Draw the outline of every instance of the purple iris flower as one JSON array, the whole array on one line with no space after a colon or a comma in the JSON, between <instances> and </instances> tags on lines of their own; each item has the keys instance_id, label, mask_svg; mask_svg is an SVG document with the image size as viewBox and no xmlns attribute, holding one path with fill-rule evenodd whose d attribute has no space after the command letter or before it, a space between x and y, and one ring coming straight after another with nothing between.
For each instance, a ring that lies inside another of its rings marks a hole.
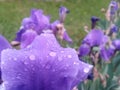
<instances>
[{"instance_id":1,"label":"purple iris flower","mask_svg":"<svg viewBox=\"0 0 120 90\"><path fill-rule=\"evenodd\" d=\"M0 65L1 63L1 54L2 50L9 48L11 48L11 46L7 40L1 35L0 36ZM1 64L0 67L0 85L2 80L1 79Z\"/></svg>"},{"instance_id":2,"label":"purple iris flower","mask_svg":"<svg viewBox=\"0 0 120 90\"><path fill-rule=\"evenodd\" d=\"M92 30L91 30L85 38L84 38L82 43L85 43L91 46L91 47L95 46L99 46L106 43L108 39L106 35L105 36L102 30L98 30L94 29Z\"/></svg>"},{"instance_id":3,"label":"purple iris flower","mask_svg":"<svg viewBox=\"0 0 120 90\"><path fill-rule=\"evenodd\" d=\"M48 16L44 15L43 11L42 10L34 9L31 10L31 13L29 17L23 19L20 30L17 32L15 40L16 41L21 42L19 43L26 41L24 42L29 42L29 44L24 45L26 46L22 45L21 44L22 48L25 47L30 44L30 41L31 43L33 39L34 41L33 37L31 40L27 41L28 39L29 38L25 39L27 38L22 39L24 33L28 31L26 30L34 30L39 36L43 31L44 30L51 29L56 36L57 34L58 30L59 32L59 28L57 28L58 23L59 24L63 24L63 22L65 19L66 15L69 11L67 8L62 6L62 7L59 8L59 10L60 20L57 20L50 24L50 16ZM63 36L62 34L63 39L69 42L72 42L72 39L68 36L67 32L64 32ZM61 28L64 30L64 27ZM27 35L27 37L29 36L31 35Z\"/></svg>"},{"instance_id":4,"label":"purple iris flower","mask_svg":"<svg viewBox=\"0 0 120 90\"><path fill-rule=\"evenodd\" d=\"M100 56L103 60L107 61L111 60L110 59L114 54L115 50L114 46L111 45L109 48L103 47L100 48Z\"/></svg>"},{"instance_id":5,"label":"purple iris flower","mask_svg":"<svg viewBox=\"0 0 120 90\"><path fill-rule=\"evenodd\" d=\"M44 15L43 11L42 10L32 9L31 12L31 16L30 16L35 23L36 25L36 30L39 35L43 30L44 30L49 28L50 24L50 16L48 16Z\"/></svg>"},{"instance_id":6,"label":"purple iris flower","mask_svg":"<svg viewBox=\"0 0 120 90\"><path fill-rule=\"evenodd\" d=\"M120 50L120 40L118 39L117 39L112 42L112 43L116 50Z\"/></svg>"},{"instance_id":7,"label":"purple iris flower","mask_svg":"<svg viewBox=\"0 0 120 90\"><path fill-rule=\"evenodd\" d=\"M82 44L79 48L79 57L82 57L88 55L90 53L91 47L90 46L86 44Z\"/></svg>"},{"instance_id":8,"label":"purple iris flower","mask_svg":"<svg viewBox=\"0 0 120 90\"><path fill-rule=\"evenodd\" d=\"M60 37L63 37L61 38L69 43L72 43L73 42L71 38L69 36L67 32L64 27L63 23L65 19L67 13L69 13L69 10L65 7L61 6L59 9L59 16L60 20L57 20L53 22L50 26L50 28L53 32L55 34L55 36L58 32L61 33ZM61 27L57 26L59 25L63 26Z\"/></svg>"},{"instance_id":9,"label":"purple iris flower","mask_svg":"<svg viewBox=\"0 0 120 90\"><path fill-rule=\"evenodd\" d=\"M19 50L11 49L3 50L2 53L1 58L2 78L4 82L3 83L4 85L6 90L72 90L74 86L75 86L80 82L86 79L91 71L92 67L93 66L80 61L78 58L77 53L74 49L70 48L64 48L60 46L55 37L51 32L46 32L38 36L37 36L31 44L26 48Z\"/></svg>"},{"instance_id":10,"label":"purple iris flower","mask_svg":"<svg viewBox=\"0 0 120 90\"><path fill-rule=\"evenodd\" d=\"M93 30L95 28L97 21L101 20L97 17L96 16L92 16L91 19L92 26L91 27Z\"/></svg>"},{"instance_id":11,"label":"purple iris flower","mask_svg":"<svg viewBox=\"0 0 120 90\"><path fill-rule=\"evenodd\" d=\"M112 0L110 3L109 7L111 7L110 14L113 15L115 14L118 9L118 3L116 1Z\"/></svg>"},{"instance_id":12,"label":"purple iris flower","mask_svg":"<svg viewBox=\"0 0 120 90\"><path fill-rule=\"evenodd\" d=\"M30 17L24 18L21 25L22 29L21 27L19 31L18 31L16 35L16 39L14 40L21 42L21 37L23 33L27 30L31 29L37 32L37 34L41 34L43 30L48 29L50 24L50 17L45 15L44 14L42 10L37 9L33 9L32 8Z\"/></svg>"}]
</instances>

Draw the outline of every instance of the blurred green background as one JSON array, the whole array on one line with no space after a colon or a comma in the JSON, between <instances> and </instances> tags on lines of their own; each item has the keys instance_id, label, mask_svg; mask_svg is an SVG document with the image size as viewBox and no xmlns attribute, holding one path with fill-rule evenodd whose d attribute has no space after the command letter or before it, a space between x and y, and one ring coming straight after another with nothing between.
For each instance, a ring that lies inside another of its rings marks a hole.
<instances>
[{"instance_id":1,"label":"blurred green background","mask_svg":"<svg viewBox=\"0 0 120 90\"><path fill-rule=\"evenodd\" d=\"M90 20L91 16L96 16L102 18L104 18L105 17L103 13L101 12L101 8L107 8L109 4L110 0L0 0L0 34L4 35L9 41L13 40L15 36L15 34L21 25L21 22L24 17L28 17L32 8L36 8L43 9L45 14L47 14L51 15L51 22L57 19L58 19L59 15L58 14L58 10L60 6L66 6L70 11L70 12L67 17L65 21L65 26L70 36L73 40L74 41L74 45L79 46L81 41L86 33L84 30L84 26L87 25L88 25L90 29Z\"/></svg>"}]
</instances>

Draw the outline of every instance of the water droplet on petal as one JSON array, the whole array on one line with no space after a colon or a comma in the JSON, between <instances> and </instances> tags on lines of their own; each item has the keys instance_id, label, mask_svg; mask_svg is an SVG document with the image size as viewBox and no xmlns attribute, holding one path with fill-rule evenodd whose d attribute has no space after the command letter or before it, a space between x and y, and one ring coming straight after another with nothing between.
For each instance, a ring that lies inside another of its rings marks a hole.
<instances>
[{"instance_id":1,"label":"water droplet on petal","mask_svg":"<svg viewBox=\"0 0 120 90\"><path fill-rule=\"evenodd\" d=\"M36 60L35 55L30 55L29 58L31 60L35 60L35 58Z\"/></svg>"},{"instance_id":2,"label":"water droplet on petal","mask_svg":"<svg viewBox=\"0 0 120 90\"><path fill-rule=\"evenodd\" d=\"M77 62L72 63L75 65L79 65L79 63Z\"/></svg>"},{"instance_id":3,"label":"water droplet on petal","mask_svg":"<svg viewBox=\"0 0 120 90\"><path fill-rule=\"evenodd\" d=\"M72 56L70 55L68 55L68 58L72 58Z\"/></svg>"},{"instance_id":4,"label":"water droplet on petal","mask_svg":"<svg viewBox=\"0 0 120 90\"><path fill-rule=\"evenodd\" d=\"M77 62L72 63L75 65L76 63Z\"/></svg>"},{"instance_id":5,"label":"water droplet on petal","mask_svg":"<svg viewBox=\"0 0 120 90\"><path fill-rule=\"evenodd\" d=\"M2 61L1 64L4 64L6 62Z\"/></svg>"},{"instance_id":6,"label":"water droplet on petal","mask_svg":"<svg viewBox=\"0 0 120 90\"><path fill-rule=\"evenodd\" d=\"M56 52L50 52L49 55L53 57L56 56Z\"/></svg>"},{"instance_id":7,"label":"water droplet on petal","mask_svg":"<svg viewBox=\"0 0 120 90\"><path fill-rule=\"evenodd\" d=\"M17 61L15 60L17 60L16 56L13 60Z\"/></svg>"},{"instance_id":8,"label":"water droplet on petal","mask_svg":"<svg viewBox=\"0 0 120 90\"><path fill-rule=\"evenodd\" d=\"M89 68L84 68L84 72L87 73L89 72Z\"/></svg>"},{"instance_id":9,"label":"water droplet on petal","mask_svg":"<svg viewBox=\"0 0 120 90\"><path fill-rule=\"evenodd\" d=\"M90 65L89 64L89 68L92 68L94 66Z\"/></svg>"},{"instance_id":10,"label":"water droplet on petal","mask_svg":"<svg viewBox=\"0 0 120 90\"><path fill-rule=\"evenodd\" d=\"M64 53L64 51L61 51L61 53Z\"/></svg>"}]
</instances>

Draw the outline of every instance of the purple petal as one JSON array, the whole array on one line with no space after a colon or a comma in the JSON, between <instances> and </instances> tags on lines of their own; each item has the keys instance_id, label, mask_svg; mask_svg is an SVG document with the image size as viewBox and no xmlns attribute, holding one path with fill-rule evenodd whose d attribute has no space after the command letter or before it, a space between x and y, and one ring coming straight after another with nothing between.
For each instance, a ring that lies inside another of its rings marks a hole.
<instances>
[{"instance_id":1,"label":"purple petal","mask_svg":"<svg viewBox=\"0 0 120 90\"><path fill-rule=\"evenodd\" d=\"M24 18L22 22L22 27L23 25L24 29L28 30L26 29L31 29L35 30L36 29L36 25L34 21L33 22L32 18L28 17L29 18Z\"/></svg>"},{"instance_id":2,"label":"purple petal","mask_svg":"<svg viewBox=\"0 0 120 90\"><path fill-rule=\"evenodd\" d=\"M79 57L82 57L88 55L90 53L91 47L90 46L86 44L82 44L79 49Z\"/></svg>"},{"instance_id":3,"label":"purple petal","mask_svg":"<svg viewBox=\"0 0 120 90\"><path fill-rule=\"evenodd\" d=\"M120 50L120 40L118 39L117 39L112 42L112 43L116 49L116 50Z\"/></svg>"},{"instance_id":4,"label":"purple petal","mask_svg":"<svg viewBox=\"0 0 120 90\"><path fill-rule=\"evenodd\" d=\"M26 32L22 34L21 41L21 48L24 48L31 44L34 39L37 35L37 33L35 31L31 30L27 30Z\"/></svg>"},{"instance_id":5,"label":"purple petal","mask_svg":"<svg viewBox=\"0 0 120 90\"><path fill-rule=\"evenodd\" d=\"M16 34L16 36L15 41L16 41L20 42L21 40L21 38L22 34L26 31L22 26L21 28Z\"/></svg>"},{"instance_id":6,"label":"purple petal","mask_svg":"<svg viewBox=\"0 0 120 90\"><path fill-rule=\"evenodd\" d=\"M63 40L68 41L66 42L72 43L73 42L71 38L69 36L66 31L64 31L63 38Z\"/></svg>"},{"instance_id":7,"label":"purple petal","mask_svg":"<svg viewBox=\"0 0 120 90\"><path fill-rule=\"evenodd\" d=\"M69 11L66 7L61 6L59 9L59 12L60 22L63 23L66 17L66 14L70 12Z\"/></svg>"},{"instance_id":8,"label":"purple petal","mask_svg":"<svg viewBox=\"0 0 120 90\"><path fill-rule=\"evenodd\" d=\"M93 16L91 17L92 29L95 28L97 21L101 20L97 17Z\"/></svg>"},{"instance_id":9,"label":"purple petal","mask_svg":"<svg viewBox=\"0 0 120 90\"><path fill-rule=\"evenodd\" d=\"M118 8L118 3L115 1L111 1L109 6L111 10L110 9L110 14L113 15L115 14L119 7Z\"/></svg>"},{"instance_id":10,"label":"purple petal","mask_svg":"<svg viewBox=\"0 0 120 90\"><path fill-rule=\"evenodd\" d=\"M4 49L11 48L11 46L7 40L1 35L0 36L0 52Z\"/></svg>"},{"instance_id":11,"label":"purple petal","mask_svg":"<svg viewBox=\"0 0 120 90\"><path fill-rule=\"evenodd\" d=\"M106 42L107 42L107 36L105 36L102 30L97 30L93 29L93 31L92 29L84 39L82 43L86 43L91 46L98 46Z\"/></svg>"},{"instance_id":12,"label":"purple petal","mask_svg":"<svg viewBox=\"0 0 120 90\"><path fill-rule=\"evenodd\" d=\"M38 10L36 9L35 11L35 9L31 11L31 17L32 19L37 25L36 29L38 34L39 34L43 31L41 30L48 29L49 28L50 22L50 17L45 15L44 15L42 10Z\"/></svg>"},{"instance_id":13,"label":"purple petal","mask_svg":"<svg viewBox=\"0 0 120 90\"><path fill-rule=\"evenodd\" d=\"M117 33L119 30L119 29L116 25L113 25L110 30L111 30L112 34L113 32Z\"/></svg>"},{"instance_id":14,"label":"purple petal","mask_svg":"<svg viewBox=\"0 0 120 90\"><path fill-rule=\"evenodd\" d=\"M1 35L0 36L0 65L1 63L1 54L2 50L9 48L11 48L11 46L7 40ZM0 66L0 85L1 83L1 64Z\"/></svg>"},{"instance_id":15,"label":"purple petal","mask_svg":"<svg viewBox=\"0 0 120 90\"><path fill-rule=\"evenodd\" d=\"M110 48L101 47L100 51L100 55L103 60L107 61L111 60L110 59L114 54L115 48L112 46L108 47Z\"/></svg>"},{"instance_id":16,"label":"purple petal","mask_svg":"<svg viewBox=\"0 0 120 90\"><path fill-rule=\"evenodd\" d=\"M75 50L71 48L62 48L58 43L53 34L48 33L44 33L39 36L36 37L31 45L25 49L17 50L10 49L8 50L4 50L2 53L2 75L4 83L6 90L72 90L72 88L78 84L81 81L85 80L90 72L92 68L92 66L82 62L79 60L77 54Z\"/></svg>"}]
</instances>

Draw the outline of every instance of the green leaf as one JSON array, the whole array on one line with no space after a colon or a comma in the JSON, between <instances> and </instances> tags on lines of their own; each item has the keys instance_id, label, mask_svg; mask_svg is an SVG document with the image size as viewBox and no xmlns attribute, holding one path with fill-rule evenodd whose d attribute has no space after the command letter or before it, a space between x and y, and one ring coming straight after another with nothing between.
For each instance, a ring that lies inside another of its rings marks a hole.
<instances>
[{"instance_id":1,"label":"green leaf","mask_svg":"<svg viewBox=\"0 0 120 90\"><path fill-rule=\"evenodd\" d=\"M113 59L112 61L114 69L115 72L117 68L120 64L120 51Z\"/></svg>"},{"instance_id":2,"label":"green leaf","mask_svg":"<svg viewBox=\"0 0 120 90\"><path fill-rule=\"evenodd\" d=\"M98 28L99 26L102 30L106 30L109 26L110 23L106 20L104 19L105 20L100 20L98 23Z\"/></svg>"}]
</instances>

